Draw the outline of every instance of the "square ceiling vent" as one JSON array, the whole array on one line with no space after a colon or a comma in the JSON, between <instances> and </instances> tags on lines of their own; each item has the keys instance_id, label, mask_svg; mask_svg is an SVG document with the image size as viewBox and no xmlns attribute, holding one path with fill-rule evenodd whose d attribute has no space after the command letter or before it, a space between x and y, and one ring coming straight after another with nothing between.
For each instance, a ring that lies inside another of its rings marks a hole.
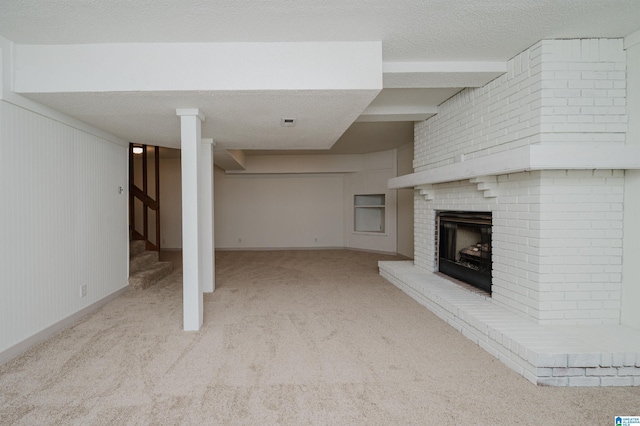
<instances>
[{"instance_id":1,"label":"square ceiling vent","mask_svg":"<svg viewBox=\"0 0 640 426\"><path fill-rule=\"evenodd\" d=\"M282 118L281 121L281 126L284 127L293 127L296 125L296 121L298 121L294 118Z\"/></svg>"}]
</instances>

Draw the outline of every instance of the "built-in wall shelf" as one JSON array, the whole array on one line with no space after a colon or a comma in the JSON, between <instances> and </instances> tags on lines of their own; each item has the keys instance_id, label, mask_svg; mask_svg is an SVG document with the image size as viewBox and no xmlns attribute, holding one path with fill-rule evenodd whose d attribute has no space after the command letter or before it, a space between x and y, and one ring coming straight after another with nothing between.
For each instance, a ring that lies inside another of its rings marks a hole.
<instances>
[{"instance_id":1,"label":"built-in wall shelf","mask_svg":"<svg viewBox=\"0 0 640 426\"><path fill-rule=\"evenodd\" d=\"M601 169L626 170L631 169L640 169L640 146L632 145L612 145L572 144L570 145L531 145L447 165L390 179L387 184L389 189L409 188L439 183L443 183L476 178L483 176L494 176L527 171L550 170Z\"/></svg>"},{"instance_id":2,"label":"built-in wall shelf","mask_svg":"<svg viewBox=\"0 0 640 426\"><path fill-rule=\"evenodd\" d=\"M365 232L384 233L385 229L385 194L363 194L354 196L354 232Z\"/></svg>"}]
</instances>

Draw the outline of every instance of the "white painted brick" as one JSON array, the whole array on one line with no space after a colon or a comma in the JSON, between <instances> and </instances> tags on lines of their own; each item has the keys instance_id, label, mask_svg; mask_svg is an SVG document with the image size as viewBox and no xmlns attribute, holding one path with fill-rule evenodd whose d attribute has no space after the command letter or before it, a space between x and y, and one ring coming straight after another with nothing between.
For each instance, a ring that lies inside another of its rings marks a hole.
<instances>
[{"instance_id":1,"label":"white painted brick","mask_svg":"<svg viewBox=\"0 0 640 426\"><path fill-rule=\"evenodd\" d=\"M635 366L640 359L640 355L633 352L627 352L624 357L623 364L624 366L628 366L630 367Z\"/></svg>"},{"instance_id":2,"label":"white painted brick","mask_svg":"<svg viewBox=\"0 0 640 426\"><path fill-rule=\"evenodd\" d=\"M567 377L539 377L537 381L537 384L541 386L568 386L569 384L569 378Z\"/></svg>"},{"instance_id":3,"label":"white painted brick","mask_svg":"<svg viewBox=\"0 0 640 426\"><path fill-rule=\"evenodd\" d=\"M605 171L558 172L522 173L499 178L499 198L488 201L473 185L462 183L438 185L433 202L419 207L458 210L481 209L494 212L494 290L501 302L534 318L549 321L564 319L566 323L608 321L615 316L619 294L606 293L602 285L620 281L622 233L620 229L624 175L617 176L619 182L609 181ZM516 57L509 65L510 75L504 75L482 88L464 90L442 105L437 115L415 126L414 133L416 137L414 163L417 171L452 163L454 156L461 154L470 159L536 142L573 142L624 143L626 130L624 52L619 41L602 40L541 42ZM416 265L433 270L434 239L430 216L420 217L416 200ZM577 283L598 281L600 286L565 290L575 292L564 301L585 303L560 303L541 305L561 298L543 300L535 286L542 292L545 283ZM540 316L541 308L554 309ZM543 251L555 246L556 252ZM546 198L551 194L557 194L557 198ZM619 248L603 252L602 248ZM496 288L508 284L509 289ZM583 44L589 49L582 53ZM536 127L527 126L530 120Z\"/></svg>"},{"instance_id":4,"label":"white painted brick","mask_svg":"<svg viewBox=\"0 0 640 426\"><path fill-rule=\"evenodd\" d=\"M554 369L552 368L536 368L535 371L535 375L538 377L549 377L554 376Z\"/></svg>"},{"instance_id":5,"label":"white painted brick","mask_svg":"<svg viewBox=\"0 0 640 426\"><path fill-rule=\"evenodd\" d=\"M601 353L601 359L600 366L603 367L610 367L612 364L612 354L607 352L608 353Z\"/></svg>"},{"instance_id":6,"label":"white painted brick","mask_svg":"<svg viewBox=\"0 0 640 426\"><path fill-rule=\"evenodd\" d=\"M640 376L640 368L636 367L622 367L618 369L618 376Z\"/></svg>"},{"instance_id":7,"label":"white painted brick","mask_svg":"<svg viewBox=\"0 0 640 426\"><path fill-rule=\"evenodd\" d=\"M598 367L600 363L601 359L601 355L598 353L579 353L575 354L568 354L567 359L567 367Z\"/></svg>"},{"instance_id":8,"label":"white painted brick","mask_svg":"<svg viewBox=\"0 0 640 426\"><path fill-rule=\"evenodd\" d=\"M619 367L621 367L625 365L625 353L621 353L617 352L619 353L612 353L612 366Z\"/></svg>"},{"instance_id":9,"label":"white painted brick","mask_svg":"<svg viewBox=\"0 0 640 426\"><path fill-rule=\"evenodd\" d=\"M601 382L601 386L634 386L634 377L600 377Z\"/></svg>"},{"instance_id":10,"label":"white painted brick","mask_svg":"<svg viewBox=\"0 0 640 426\"><path fill-rule=\"evenodd\" d=\"M581 376L585 376L585 368L577 368L573 367L569 368L565 367L563 368L553 368L552 371L552 375L558 377Z\"/></svg>"},{"instance_id":11,"label":"white painted brick","mask_svg":"<svg viewBox=\"0 0 640 426\"><path fill-rule=\"evenodd\" d=\"M537 384L538 378L538 377L535 373L525 370L524 370L522 374L525 378L526 379L532 383Z\"/></svg>"},{"instance_id":12,"label":"white painted brick","mask_svg":"<svg viewBox=\"0 0 640 426\"><path fill-rule=\"evenodd\" d=\"M594 368L586 368L585 371L585 375L588 376L615 376L617 375L617 371L618 369L613 367L607 368L596 367Z\"/></svg>"},{"instance_id":13,"label":"white painted brick","mask_svg":"<svg viewBox=\"0 0 640 426\"><path fill-rule=\"evenodd\" d=\"M558 367L567 367L568 363L568 358L567 354L549 354L551 353L538 354L534 352L530 352L528 355L528 362L537 367L549 368Z\"/></svg>"},{"instance_id":14,"label":"white painted brick","mask_svg":"<svg viewBox=\"0 0 640 426\"><path fill-rule=\"evenodd\" d=\"M602 378L598 377L568 377L568 386L600 386Z\"/></svg>"}]
</instances>

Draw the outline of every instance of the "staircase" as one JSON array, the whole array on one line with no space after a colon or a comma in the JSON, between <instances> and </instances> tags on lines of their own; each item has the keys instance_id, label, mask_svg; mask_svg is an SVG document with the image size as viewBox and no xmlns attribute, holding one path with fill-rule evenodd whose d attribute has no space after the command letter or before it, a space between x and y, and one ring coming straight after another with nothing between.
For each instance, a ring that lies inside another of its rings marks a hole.
<instances>
[{"instance_id":1,"label":"staircase","mask_svg":"<svg viewBox=\"0 0 640 426\"><path fill-rule=\"evenodd\" d=\"M153 285L171 273L173 269L172 262L159 262L159 251L146 251L146 242L143 240L134 240L130 242L130 258L129 281L129 285L137 289L146 289Z\"/></svg>"}]
</instances>

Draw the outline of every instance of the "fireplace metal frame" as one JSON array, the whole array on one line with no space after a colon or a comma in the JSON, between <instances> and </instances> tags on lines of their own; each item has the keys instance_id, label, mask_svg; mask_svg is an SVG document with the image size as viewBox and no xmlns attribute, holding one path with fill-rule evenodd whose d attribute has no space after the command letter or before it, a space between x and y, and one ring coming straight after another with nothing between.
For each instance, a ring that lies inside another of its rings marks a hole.
<instances>
[{"instance_id":1,"label":"fireplace metal frame","mask_svg":"<svg viewBox=\"0 0 640 426\"><path fill-rule=\"evenodd\" d=\"M491 212L438 211L436 215L436 259L439 272L464 282L479 289L491 294L492 290L492 258L491 254L492 216ZM455 248L446 247L447 241L455 240L458 226L477 227L481 237L477 270L467 267L456 261ZM487 250L483 250L486 244Z\"/></svg>"}]
</instances>

